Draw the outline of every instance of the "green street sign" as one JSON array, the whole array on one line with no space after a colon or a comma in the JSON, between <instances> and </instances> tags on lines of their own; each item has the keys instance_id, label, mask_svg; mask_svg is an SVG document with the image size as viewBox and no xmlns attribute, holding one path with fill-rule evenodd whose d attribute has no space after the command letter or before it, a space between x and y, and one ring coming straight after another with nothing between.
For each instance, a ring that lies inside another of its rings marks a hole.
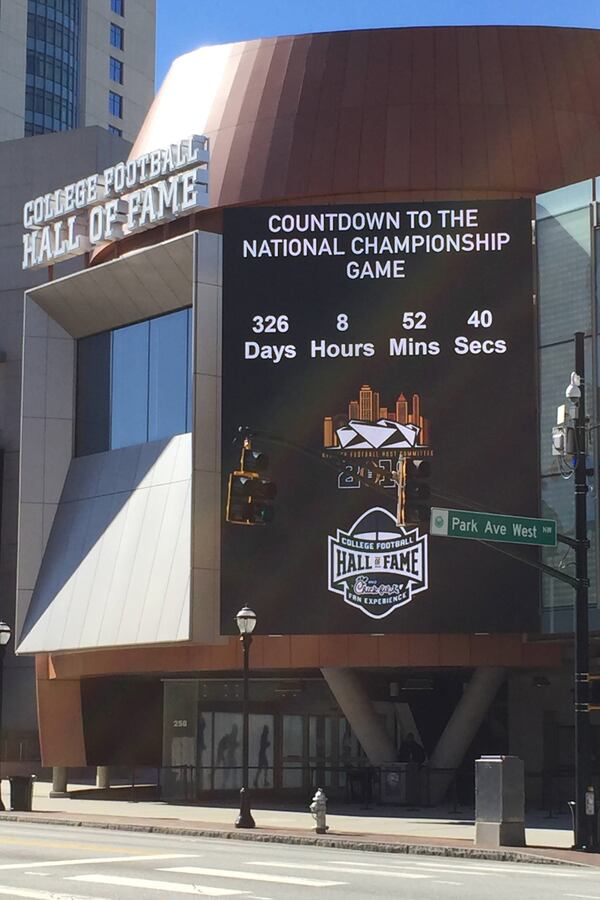
<instances>
[{"instance_id":1,"label":"green street sign","mask_svg":"<svg viewBox=\"0 0 600 900\"><path fill-rule=\"evenodd\" d=\"M463 510L431 508L430 534L439 536L488 541L545 546L557 546L557 529L555 520L502 515Z\"/></svg>"}]
</instances>

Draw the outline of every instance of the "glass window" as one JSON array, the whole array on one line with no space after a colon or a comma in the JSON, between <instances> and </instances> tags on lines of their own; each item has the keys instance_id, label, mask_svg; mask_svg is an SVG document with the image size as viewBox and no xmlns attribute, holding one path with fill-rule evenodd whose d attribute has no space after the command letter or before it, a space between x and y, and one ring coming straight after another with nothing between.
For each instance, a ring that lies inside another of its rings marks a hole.
<instances>
[{"instance_id":1,"label":"glass window","mask_svg":"<svg viewBox=\"0 0 600 900\"><path fill-rule=\"evenodd\" d=\"M273 777L274 747L274 715L258 714L249 714L249 770L248 774L250 785L255 789L264 789L273 788L274 784Z\"/></svg>"},{"instance_id":2,"label":"glass window","mask_svg":"<svg viewBox=\"0 0 600 900\"><path fill-rule=\"evenodd\" d=\"M301 788L303 783L304 732L304 720L302 715L283 715L283 736L282 759L283 770L282 779L282 786L289 788Z\"/></svg>"},{"instance_id":3,"label":"glass window","mask_svg":"<svg viewBox=\"0 0 600 900\"><path fill-rule=\"evenodd\" d=\"M553 457L551 440L552 428L556 423L557 407L565 403L565 390L574 367L574 342L573 340L558 345L542 348L539 355L540 368L540 463L542 475L558 474L559 468L557 457ZM585 339L585 360L586 372L591 373L591 339ZM586 378L586 405L588 411L592 409L592 378Z\"/></svg>"},{"instance_id":4,"label":"glass window","mask_svg":"<svg viewBox=\"0 0 600 900\"><path fill-rule=\"evenodd\" d=\"M124 48L124 30L119 26L111 22L110 27L110 45L118 49L123 50Z\"/></svg>"},{"instance_id":5,"label":"glass window","mask_svg":"<svg viewBox=\"0 0 600 900\"><path fill-rule=\"evenodd\" d=\"M108 128L109 132L117 136L122 137L123 133L122 129L119 128L110 124L109 123Z\"/></svg>"},{"instance_id":6,"label":"glass window","mask_svg":"<svg viewBox=\"0 0 600 900\"><path fill-rule=\"evenodd\" d=\"M190 792L193 782L191 775L196 765L203 765L199 760L197 764L198 748L199 714L198 705L198 681L174 681L164 684L163 750L163 768L161 785L165 795L170 798L186 800L193 799Z\"/></svg>"},{"instance_id":7,"label":"glass window","mask_svg":"<svg viewBox=\"0 0 600 900\"><path fill-rule=\"evenodd\" d=\"M123 112L123 100L122 96L112 91L109 91L109 114L117 118L122 118Z\"/></svg>"},{"instance_id":8,"label":"glass window","mask_svg":"<svg viewBox=\"0 0 600 900\"><path fill-rule=\"evenodd\" d=\"M123 16L124 14L124 0L111 0L111 11L116 14Z\"/></svg>"},{"instance_id":9,"label":"glass window","mask_svg":"<svg viewBox=\"0 0 600 900\"><path fill-rule=\"evenodd\" d=\"M238 789L242 786L241 745L243 721L241 713L219 712L214 714L214 741L215 753L214 776L214 788L219 789Z\"/></svg>"},{"instance_id":10,"label":"glass window","mask_svg":"<svg viewBox=\"0 0 600 900\"><path fill-rule=\"evenodd\" d=\"M191 432L193 427L192 392L193 373L192 371L194 355L193 343L193 309L187 309L187 340L188 358L187 381L186 387L187 395L186 422L186 431Z\"/></svg>"},{"instance_id":11,"label":"glass window","mask_svg":"<svg viewBox=\"0 0 600 900\"><path fill-rule=\"evenodd\" d=\"M113 331L112 340L111 406L111 449L142 443L148 441L148 365L149 343L149 321Z\"/></svg>"},{"instance_id":12,"label":"glass window","mask_svg":"<svg viewBox=\"0 0 600 900\"><path fill-rule=\"evenodd\" d=\"M53 105L53 113L47 113L35 122L35 132L67 130L77 125L78 113L77 101L78 93L80 11L80 0L71 3L72 18L64 17L54 2L42 3L30 2L27 26L27 84L47 93L46 106ZM68 97L69 102L57 113L53 104L62 96ZM30 124L32 107L26 105L26 119ZM63 47L70 51L63 53Z\"/></svg>"},{"instance_id":13,"label":"glass window","mask_svg":"<svg viewBox=\"0 0 600 900\"><path fill-rule=\"evenodd\" d=\"M191 426L191 309L186 309L150 320L83 339L78 342L76 454L83 455L160 439L189 431Z\"/></svg>"},{"instance_id":14,"label":"glass window","mask_svg":"<svg viewBox=\"0 0 600 900\"><path fill-rule=\"evenodd\" d=\"M584 207L592 202L592 180L587 180L541 194L536 197L536 214L538 219L542 219L548 216L556 216L562 213Z\"/></svg>"},{"instance_id":15,"label":"glass window","mask_svg":"<svg viewBox=\"0 0 600 900\"><path fill-rule=\"evenodd\" d=\"M197 732L196 783L199 791L210 789L212 784L213 748L213 714L201 711L199 707L198 711Z\"/></svg>"},{"instance_id":16,"label":"glass window","mask_svg":"<svg viewBox=\"0 0 600 900\"><path fill-rule=\"evenodd\" d=\"M123 83L123 62L111 56L109 60L109 76L111 80L121 84Z\"/></svg>"},{"instance_id":17,"label":"glass window","mask_svg":"<svg viewBox=\"0 0 600 900\"><path fill-rule=\"evenodd\" d=\"M557 476L542 478L542 497L541 516L557 520L558 533L574 537L574 493L573 480ZM573 588L561 581L548 575L542 575L542 592L544 609L557 609L573 606L574 594ZM596 527L594 505L588 498L587 508L588 516L588 531L591 547L588 557L588 573L590 580L589 602L593 606L596 602ZM556 548L543 548L541 561L555 568L561 568L568 574L575 576L573 551L568 550L564 544L559 543ZM593 497L593 483L588 497Z\"/></svg>"},{"instance_id":18,"label":"glass window","mask_svg":"<svg viewBox=\"0 0 600 900\"><path fill-rule=\"evenodd\" d=\"M76 455L84 455L102 451L108 448L110 425L110 331L82 339L78 342L77 355L77 383L76 412L78 427L76 433Z\"/></svg>"},{"instance_id":19,"label":"glass window","mask_svg":"<svg viewBox=\"0 0 600 900\"><path fill-rule=\"evenodd\" d=\"M150 323L149 394L148 436L151 441L186 431L188 379L189 364L188 357L188 310L183 310L167 316L154 319Z\"/></svg>"},{"instance_id":20,"label":"glass window","mask_svg":"<svg viewBox=\"0 0 600 900\"><path fill-rule=\"evenodd\" d=\"M579 210L544 219L537 224L539 280L540 340L541 345L572 339L573 333L578 330L589 332L591 327L590 208L586 207Z\"/></svg>"}]
</instances>

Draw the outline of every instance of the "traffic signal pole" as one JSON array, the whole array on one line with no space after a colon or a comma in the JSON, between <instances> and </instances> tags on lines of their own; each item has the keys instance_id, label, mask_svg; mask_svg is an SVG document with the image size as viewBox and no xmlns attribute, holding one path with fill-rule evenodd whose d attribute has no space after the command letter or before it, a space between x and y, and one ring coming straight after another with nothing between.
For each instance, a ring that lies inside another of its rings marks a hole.
<instances>
[{"instance_id":1,"label":"traffic signal pole","mask_svg":"<svg viewBox=\"0 0 600 900\"><path fill-rule=\"evenodd\" d=\"M575 333L575 371L579 378L581 395L577 402L577 414L574 422L576 455L574 473L575 495L575 539L558 533L558 541L575 549L575 578L538 560L520 556L505 548L483 540L478 543L572 586L575 590L574 645L575 781L576 806L574 828L574 849L591 849L588 821L590 817L586 815L586 794L591 775L590 749L589 638L588 603L589 583L588 572L587 491L585 384L584 333ZM397 525L405 524L406 455L401 452L392 476L397 488ZM295 451L339 472L339 466L324 459L316 452L273 435L241 428L242 432L257 434L269 442ZM381 494L388 493L376 482L371 484L362 473L357 473L358 482ZM434 491L434 495L444 497Z\"/></svg>"},{"instance_id":2,"label":"traffic signal pole","mask_svg":"<svg viewBox=\"0 0 600 900\"><path fill-rule=\"evenodd\" d=\"M400 450L395 470L392 475L393 480L396 484L397 492L397 503L396 524L402 527L405 523L405 502L406 472L407 466L405 454Z\"/></svg>"},{"instance_id":3,"label":"traffic signal pole","mask_svg":"<svg viewBox=\"0 0 600 900\"><path fill-rule=\"evenodd\" d=\"M585 394L584 334L578 331L575 335L575 372L579 376L581 395L577 404L577 415L575 419L575 437L576 455L574 476L575 492L575 530L576 594L574 627L575 657L574 709L575 719L575 795L576 799L574 849L588 849L588 825L585 807L585 796L590 780L589 664L588 575L587 496L588 489L587 480Z\"/></svg>"}]
</instances>

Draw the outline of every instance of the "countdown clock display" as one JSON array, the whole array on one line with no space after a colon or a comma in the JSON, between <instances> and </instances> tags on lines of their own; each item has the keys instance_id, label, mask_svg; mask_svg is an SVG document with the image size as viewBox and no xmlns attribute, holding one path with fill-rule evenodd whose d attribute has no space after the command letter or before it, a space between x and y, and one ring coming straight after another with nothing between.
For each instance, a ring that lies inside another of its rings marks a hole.
<instances>
[{"instance_id":1,"label":"countdown clock display","mask_svg":"<svg viewBox=\"0 0 600 900\"><path fill-rule=\"evenodd\" d=\"M432 505L529 516L538 514L536 395L531 216L529 200L412 204L246 208L226 211L224 221L222 368L222 457L224 510L228 475L239 463L239 448L233 443L240 425L255 431L254 443L270 455L269 475L278 486L273 523L252 528L223 523L221 571L221 632L235 633L234 616L242 601L254 607L265 633L510 632L531 630L537 626L539 583L537 572L476 542L443 541L430 534L425 520L398 524L395 471L400 454L416 471L423 462Z\"/></svg>"}]
</instances>

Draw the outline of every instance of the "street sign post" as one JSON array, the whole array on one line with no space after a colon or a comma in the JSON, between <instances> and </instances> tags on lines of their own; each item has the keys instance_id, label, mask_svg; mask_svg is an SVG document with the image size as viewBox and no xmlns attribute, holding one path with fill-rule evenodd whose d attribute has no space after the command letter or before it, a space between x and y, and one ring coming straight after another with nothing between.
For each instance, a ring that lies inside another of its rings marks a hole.
<instances>
[{"instance_id":1,"label":"street sign post","mask_svg":"<svg viewBox=\"0 0 600 900\"><path fill-rule=\"evenodd\" d=\"M542 546L557 546L557 528L555 520L503 515L499 515L491 513L439 508L432 508L431 515L430 534L438 536Z\"/></svg>"}]
</instances>

